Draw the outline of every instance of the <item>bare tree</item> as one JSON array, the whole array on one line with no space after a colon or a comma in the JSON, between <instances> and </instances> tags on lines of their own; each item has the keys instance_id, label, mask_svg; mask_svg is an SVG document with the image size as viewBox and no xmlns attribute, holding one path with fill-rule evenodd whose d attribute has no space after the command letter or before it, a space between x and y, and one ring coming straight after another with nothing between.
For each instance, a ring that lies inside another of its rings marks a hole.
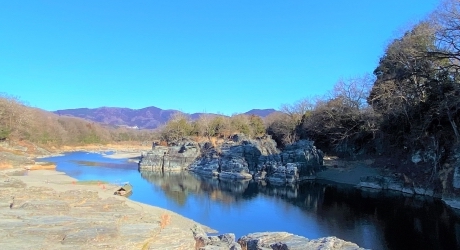
<instances>
[{"instance_id":1,"label":"bare tree","mask_svg":"<svg viewBox=\"0 0 460 250\"><path fill-rule=\"evenodd\" d=\"M218 123L215 122L215 115L207 114L202 114L198 119L195 124L196 124L196 132L197 132L199 136L204 136L208 138L210 141L211 137L215 136L218 131L219 127Z\"/></svg>"},{"instance_id":2,"label":"bare tree","mask_svg":"<svg viewBox=\"0 0 460 250\"><path fill-rule=\"evenodd\" d=\"M309 111L313 110L314 106L310 99L305 98L297 101L292 104L285 104L281 105L280 110L282 112L288 115L291 122L296 125L295 126L299 125L301 121L303 116Z\"/></svg>"},{"instance_id":3,"label":"bare tree","mask_svg":"<svg viewBox=\"0 0 460 250\"><path fill-rule=\"evenodd\" d=\"M437 41L437 50L433 51L430 51L430 55L440 59L445 59L449 61L449 63L442 66L444 67L451 68L457 71L460 69L460 0L444 0L436 11L431 16L430 20L434 27Z\"/></svg>"},{"instance_id":4,"label":"bare tree","mask_svg":"<svg viewBox=\"0 0 460 250\"><path fill-rule=\"evenodd\" d=\"M344 101L344 105L354 109L360 109L364 108L368 106L367 101L370 91L375 80L373 76L367 74L361 77L350 78L349 80L340 79L334 86L332 94L333 98L337 98L340 97Z\"/></svg>"}]
</instances>

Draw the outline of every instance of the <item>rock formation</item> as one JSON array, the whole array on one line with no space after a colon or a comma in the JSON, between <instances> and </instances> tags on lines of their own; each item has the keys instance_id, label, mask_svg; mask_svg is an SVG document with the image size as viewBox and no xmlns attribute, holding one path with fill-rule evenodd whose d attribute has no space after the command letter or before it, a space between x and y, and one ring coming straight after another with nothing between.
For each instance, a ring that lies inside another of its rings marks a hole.
<instances>
[{"instance_id":1,"label":"rock formation","mask_svg":"<svg viewBox=\"0 0 460 250\"><path fill-rule=\"evenodd\" d=\"M250 250L268 249L281 250L327 249L334 250L344 249L351 250L364 250L354 243L349 242L333 237L328 237L312 240L310 240L304 237L285 232L266 232L252 233L239 238L237 242L235 239L235 235L231 233L224 234L216 236L208 236L199 226L195 226L190 230L192 230L196 243L196 249L216 249L214 250L221 249L239 250L243 249Z\"/></svg>"},{"instance_id":2,"label":"rock formation","mask_svg":"<svg viewBox=\"0 0 460 250\"><path fill-rule=\"evenodd\" d=\"M235 180L246 179L268 180L269 182L278 184L293 183L313 178L315 172L321 169L323 164L323 153L315 147L311 141L302 140L294 144L287 146L281 153L276 147L276 142L269 137L254 139L249 139L242 135L234 135L231 140L227 141L218 147L213 147L209 144L205 144L202 148L202 154L195 162L190 165L189 170L202 175L217 176L221 179L231 179Z\"/></svg>"},{"instance_id":3,"label":"rock formation","mask_svg":"<svg viewBox=\"0 0 460 250\"><path fill-rule=\"evenodd\" d=\"M434 196L434 191L432 187L426 187L418 186L414 183L400 180L400 179L388 176L369 176L362 178L360 182L357 187L362 188L367 188L383 190L397 191L408 194L413 195L418 194L416 195L421 195Z\"/></svg>"},{"instance_id":4,"label":"rock formation","mask_svg":"<svg viewBox=\"0 0 460 250\"><path fill-rule=\"evenodd\" d=\"M284 232L263 232L261 233L252 233L244 236L239 239L238 242L243 248L248 250L269 249L303 250L306 249L325 249L336 250L340 249L357 250L364 249L353 243L349 242L333 237L326 237L313 240L310 240L304 237Z\"/></svg>"},{"instance_id":5,"label":"rock formation","mask_svg":"<svg viewBox=\"0 0 460 250\"><path fill-rule=\"evenodd\" d=\"M200 154L200 149L199 144L188 140L185 140L175 145L170 147L160 146L155 146L155 144L149 152L142 153L140 162L139 163L139 170L164 171L181 171L193 162Z\"/></svg>"},{"instance_id":6,"label":"rock formation","mask_svg":"<svg viewBox=\"0 0 460 250\"><path fill-rule=\"evenodd\" d=\"M249 179L264 180L277 184L293 183L314 178L315 172L321 169L323 164L323 153L313 145L312 141L302 140L288 146L281 152L277 149L275 141L268 136L256 139L250 139L240 134L235 134L232 138L217 146L213 146L210 142L202 143L197 143L192 141L186 140L181 141L170 147L154 146L151 151L143 153L139 165L139 170L162 171L179 171L186 169L203 176L212 176L217 177L221 180L245 180Z\"/></svg>"}]
</instances>

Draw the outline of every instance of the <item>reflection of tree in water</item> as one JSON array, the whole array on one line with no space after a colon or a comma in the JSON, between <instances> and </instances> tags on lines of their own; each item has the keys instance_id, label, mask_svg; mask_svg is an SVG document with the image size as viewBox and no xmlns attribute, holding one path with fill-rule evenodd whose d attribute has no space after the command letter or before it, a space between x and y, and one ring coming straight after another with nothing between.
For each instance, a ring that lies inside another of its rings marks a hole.
<instances>
[{"instance_id":1,"label":"reflection of tree in water","mask_svg":"<svg viewBox=\"0 0 460 250\"><path fill-rule=\"evenodd\" d=\"M154 184L160 187L165 193L165 195L175 201L179 206L184 206L189 192L196 192L199 188L199 182L194 178L186 173L180 172L171 172L149 171L141 171L141 177Z\"/></svg>"},{"instance_id":2,"label":"reflection of tree in water","mask_svg":"<svg viewBox=\"0 0 460 250\"><path fill-rule=\"evenodd\" d=\"M209 178L197 176L201 182L201 187L204 193L208 193L211 199L214 200L220 201L224 203L229 204L235 203L242 199L243 194L247 189L250 180L240 181L228 181L220 180L216 178Z\"/></svg>"},{"instance_id":3,"label":"reflection of tree in water","mask_svg":"<svg viewBox=\"0 0 460 250\"><path fill-rule=\"evenodd\" d=\"M180 205L184 205L187 197L190 192L199 195L205 195L213 200L222 202L227 204L231 204L237 202L242 199L248 199L256 196L257 195L248 194L249 186L250 181L223 181L216 178L199 176L188 172L167 172L163 173L158 171L141 171L141 176L145 179L161 188L169 198L170 197Z\"/></svg>"},{"instance_id":4,"label":"reflection of tree in water","mask_svg":"<svg viewBox=\"0 0 460 250\"><path fill-rule=\"evenodd\" d=\"M306 182L301 184L279 185L272 185L262 182L260 182L257 188L259 193L269 196L280 198L285 201L291 204L301 208L305 210L312 211L317 211L321 205L323 201L324 195L324 186L317 184L314 182Z\"/></svg>"},{"instance_id":5,"label":"reflection of tree in water","mask_svg":"<svg viewBox=\"0 0 460 250\"><path fill-rule=\"evenodd\" d=\"M312 183L302 185L310 185L310 187L301 189L304 191L299 192L299 185L276 186L270 185L264 182L257 182L250 180L237 181L233 180L220 180L216 178L201 176L186 172L167 172L163 173L158 171L141 171L141 177L162 188L167 196L178 202L178 204L183 205L189 193L207 196L214 200L226 203L233 203L254 198L259 194L279 197L297 206L307 208L312 208L316 209L324 191L322 186L316 185Z\"/></svg>"}]
</instances>

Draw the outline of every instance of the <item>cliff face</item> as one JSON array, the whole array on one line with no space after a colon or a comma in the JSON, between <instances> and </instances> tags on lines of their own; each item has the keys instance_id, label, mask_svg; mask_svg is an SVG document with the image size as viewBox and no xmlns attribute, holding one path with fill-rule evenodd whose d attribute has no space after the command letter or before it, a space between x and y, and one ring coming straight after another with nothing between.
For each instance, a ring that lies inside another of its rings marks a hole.
<instances>
[{"instance_id":1,"label":"cliff face","mask_svg":"<svg viewBox=\"0 0 460 250\"><path fill-rule=\"evenodd\" d=\"M217 177L222 180L235 180L248 179L267 180L272 183L284 184L285 183L293 183L312 178L316 172L322 168L323 162L323 153L315 147L311 141L303 140L287 147L281 153L276 147L276 142L268 136L256 139L250 139L242 135L234 135L232 138L215 147L210 143L197 143L189 141L184 141L173 147L155 147L150 151L144 154L139 165L140 170L148 170L179 171L183 169L187 169L200 175Z\"/></svg>"},{"instance_id":2,"label":"cliff face","mask_svg":"<svg viewBox=\"0 0 460 250\"><path fill-rule=\"evenodd\" d=\"M188 168L192 171L201 174L217 176L221 179L248 179L267 180L272 183L284 184L285 183L293 183L314 177L315 172L321 169L323 164L323 153L314 146L313 142L303 140L287 147L281 152L276 148L276 142L269 137L254 139L249 139L241 135L234 135L231 140L224 143L219 147L215 148L209 148Z\"/></svg>"},{"instance_id":3,"label":"cliff face","mask_svg":"<svg viewBox=\"0 0 460 250\"><path fill-rule=\"evenodd\" d=\"M194 162L201 153L199 144L195 142L185 140L182 142L178 143L178 145L169 147L159 146L153 146L151 150L141 154L141 160L139 163L139 170L164 171L170 172L173 171L181 171L187 168L190 164Z\"/></svg>"}]
</instances>

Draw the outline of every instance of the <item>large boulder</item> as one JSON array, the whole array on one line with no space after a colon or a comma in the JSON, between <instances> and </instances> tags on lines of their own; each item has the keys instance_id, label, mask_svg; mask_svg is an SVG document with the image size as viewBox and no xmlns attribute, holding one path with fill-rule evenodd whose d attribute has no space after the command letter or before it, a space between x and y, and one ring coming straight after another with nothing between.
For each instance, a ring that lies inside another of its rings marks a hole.
<instances>
[{"instance_id":1,"label":"large boulder","mask_svg":"<svg viewBox=\"0 0 460 250\"><path fill-rule=\"evenodd\" d=\"M254 233L246 235L240 238L237 242L241 245L243 249L252 250L266 249L281 250L294 250L317 249L344 250L359 250L364 249L353 243L349 242L333 237L328 237L312 240L310 240L304 237L284 232L264 232L262 233Z\"/></svg>"},{"instance_id":2,"label":"large boulder","mask_svg":"<svg viewBox=\"0 0 460 250\"><path fill-rule=\"evenodd\" d=\"M236 242L236 236L232 233L228 233L216 236L208 236L204 230L198 225L194 225L191 229L196 242L195 249L206 250L242 250L241 246Z\"/></svg>"}]
</instances>

